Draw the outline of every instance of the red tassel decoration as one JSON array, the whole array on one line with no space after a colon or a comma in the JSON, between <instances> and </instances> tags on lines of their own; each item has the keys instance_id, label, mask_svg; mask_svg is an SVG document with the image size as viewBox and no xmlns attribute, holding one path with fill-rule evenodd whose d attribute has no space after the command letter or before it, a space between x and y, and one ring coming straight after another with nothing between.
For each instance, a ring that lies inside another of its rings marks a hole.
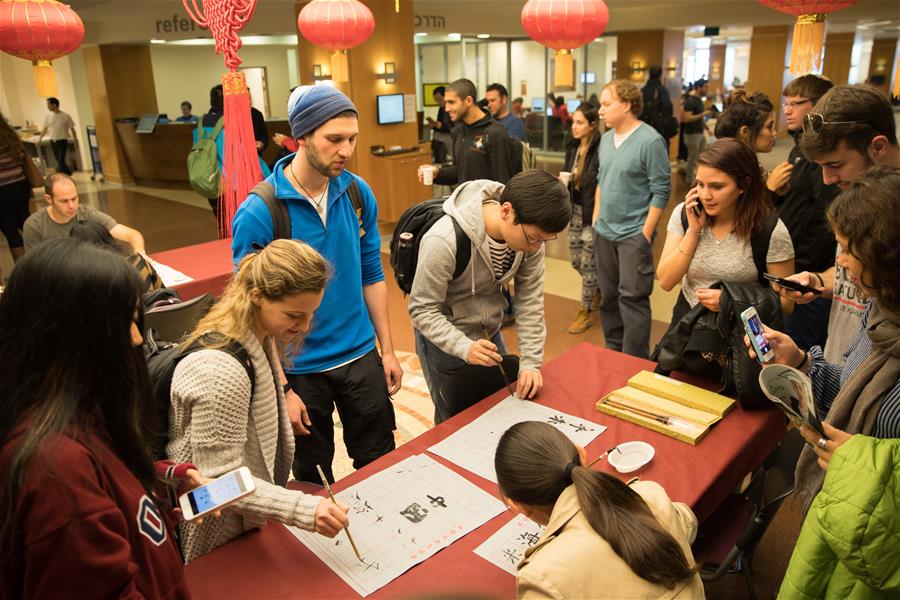
<instances>
[{"instance_id":1,"label":"red tassel decoration","mask_svg":"<svg viewBox=\"0 0 900 600\"><path fill-rule=\"evenodd\" d=\"M232 236L231 224L234 215L251 190L262 178L252 127L251 102L244 75L236 70L241 63L237 53L242 44L238 33L252 16L257 0L204 0L202 12L198 5L198 0L182 0L191 19L203 28L209 28L215 40L216 53L223 55L229 71L222 78L224 97L224 156L222 160L222 182L219 201L219 236L223 238Z\"/></svg>"}]
</instances>

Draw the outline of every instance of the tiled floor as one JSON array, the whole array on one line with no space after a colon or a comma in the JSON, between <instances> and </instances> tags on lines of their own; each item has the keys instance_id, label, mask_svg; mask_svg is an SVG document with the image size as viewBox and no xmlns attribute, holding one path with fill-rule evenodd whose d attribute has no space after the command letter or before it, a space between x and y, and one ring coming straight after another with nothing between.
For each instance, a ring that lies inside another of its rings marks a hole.
<instances>
[{"instance_id":1,"label":"tiled floor","mask_svg":"<svg viewBox=\"0 0 900 600\"><path fill-rule=\"evenodd\" d=\"M120 222L139 229L146 239L148 252L154 252L211 240L216 236L215 224L206 200L190 191L131 186L127 187L92 182L84 173L76 176L81 201L110 214ZM550 360L583 341L602 344L603 338L599 323L577 336L566 332L578 309L580 279L569 263L567 237L563 235L548 246L545 310L548 332L544 355ZM406 309L406 300L389 275L389 313L394 343L405 369L404 389L396 399L399 444L432 426L432 407L417 367L412 332ZM799 526L798 514L788 501L770 530L756 558L756 576L760 597L769 597L777 588ZM677 292L665 293L657 287L652 298L653 317L652 340L654 344L664 332ZM740 577L731 577L720 583L708 586L708 595L712 598L744 597L745 593ZM683 197L686 190L675 175L671 205L662 219L653 251L657 260L663 244L666 224L671 210ZM0 244L0 268L7 277L13 263L3 240ZM339 450L335 466L336 472L348 472L351 467L344 451ZM516 330L512 327L503 331L511 352L517 352ZM776 164L787 152L787 144L782 143L783 153L766 156L766 163ZM382 236L392 233L390 224L383 224ZM384 254L385 271L389 274L390 270Z\"/></svg>"}]
</instances>

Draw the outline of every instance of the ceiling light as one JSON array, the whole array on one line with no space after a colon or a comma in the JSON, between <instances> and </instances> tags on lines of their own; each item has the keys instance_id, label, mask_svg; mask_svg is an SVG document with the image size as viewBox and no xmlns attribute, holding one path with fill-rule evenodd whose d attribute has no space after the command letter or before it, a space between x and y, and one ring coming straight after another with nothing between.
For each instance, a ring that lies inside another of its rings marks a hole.
<instances>
[{"instance_id":1,"label":"ceiling light","mask_svg":"<svg viewBox=\"0 0 900 600\"><path fill-rule=\"evenodd\" d=\"M426 32L418 32L414 34L416 38L417 37L423 37L428 36L428 33Z\"/></svg>"},{"instance_id":2,"label":"ceiling light","mask_svg":"<svg viewBox=\"0 0 900 600\"><path fill-rule=\"evenodd\" d=\"M461 36L462 37L460 33L451 33L449 34L448 35L448 39L456 41L461 40Z\"/></svg>"},{"instance_id":3,"label":"ceiling light","mask_svg":"<svg viewBox=\"0 0 900 600\"><path fill-rule=\"evenodd\" d=\"M166 42L165 40L161 39L151 39L150 42L152 44L165 44Z\"/></svg>"},{"instance_id":4,"label":"ceiling light","mask_svg":"<svg viewBox=\"0 0 900 600\"><path fill-rule=\"evenodd\" d=\"M482 33L477 35L477 38L482 39L488 39L490 38L490 34L486 34Z\"/></svg>"}]
</instances>

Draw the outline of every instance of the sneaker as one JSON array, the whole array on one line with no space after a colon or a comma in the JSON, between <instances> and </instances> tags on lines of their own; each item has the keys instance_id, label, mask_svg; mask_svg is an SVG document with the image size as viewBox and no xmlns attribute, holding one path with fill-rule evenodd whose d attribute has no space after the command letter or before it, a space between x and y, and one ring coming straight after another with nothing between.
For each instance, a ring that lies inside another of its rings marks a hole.
<instances>
[{"instance_id":1,"label":"sneaker","mask_svg":"<svg viewBox=\"0 0 900 600\"><path fill-rule=\"evenodd\" d=\"M575 320L569 327L567 331L571 334L580 334L593 325L590 311L583 307L581 307Z\"/></svg>"}]
</instances>

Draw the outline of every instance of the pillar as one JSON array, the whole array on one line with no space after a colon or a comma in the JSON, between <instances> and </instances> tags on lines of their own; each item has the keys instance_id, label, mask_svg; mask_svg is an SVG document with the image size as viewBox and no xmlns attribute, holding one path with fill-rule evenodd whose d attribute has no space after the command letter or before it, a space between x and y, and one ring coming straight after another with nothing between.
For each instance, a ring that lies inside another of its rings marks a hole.
<instances>
[{"instance_id":1,"label":"pillar","mask_svg":"<svg viewBox=\"0 0 900 600\"><path fill-rule=\"evenodd\" d=\"M721 94L725 91L724 71L726 52L726 44L712 44L710 48L709 85L709 93L714 96Z\"/></svg>"},{"instance_id":2,"label":"pillar","mask_svg":"<svg viewBox=\"0 0 900 600\"><path fill-rule=\"evenodd\" d=\"M852 31L847 33L829 33L826 37L822 75L837 85L844 85L848 83L849 74L851 66L851 58L855 35Z\"/></svg>"},{"instance_id":3,"label":"pillar","mask_svg":"<svg viewBox=\"0 0 900 600\"><path fill-rule=\"evenodd\" d=\"M867 81L890 97L891 93L891 81L894 71L894 58L896 53L897 43L897 39L875 39L873 43L868 76Z\"/></svg>"},{"instance_id":4,"label":"pillar","mask_svg":"<svg viewBox=\"0 0 900 600\"><path fill-rule=\"evenodd\" d=\"M149 46L118 44L84 47L84 62L104 174L109 181L117 183L131 183L133 179L115 130L114 121L119 118L138 117L145 113L157 113L157 102Z\"/></svg>"},{"instance_id":5,"label":"pillar","mask_svg":"<svg viewBox=\"0 0 900 600\"><path fill-rule=\"evenodd\" d=\"M748 93L757 92L763 92L769 97L775 107L776 127L780 130L784 128L782 111L776 108L780 106L781 98L787 72L788 57L786 56L790 26L786 25L776 26L754 26L751 38L748 81L746 87Z\"/></svg>"}]
</instances>

